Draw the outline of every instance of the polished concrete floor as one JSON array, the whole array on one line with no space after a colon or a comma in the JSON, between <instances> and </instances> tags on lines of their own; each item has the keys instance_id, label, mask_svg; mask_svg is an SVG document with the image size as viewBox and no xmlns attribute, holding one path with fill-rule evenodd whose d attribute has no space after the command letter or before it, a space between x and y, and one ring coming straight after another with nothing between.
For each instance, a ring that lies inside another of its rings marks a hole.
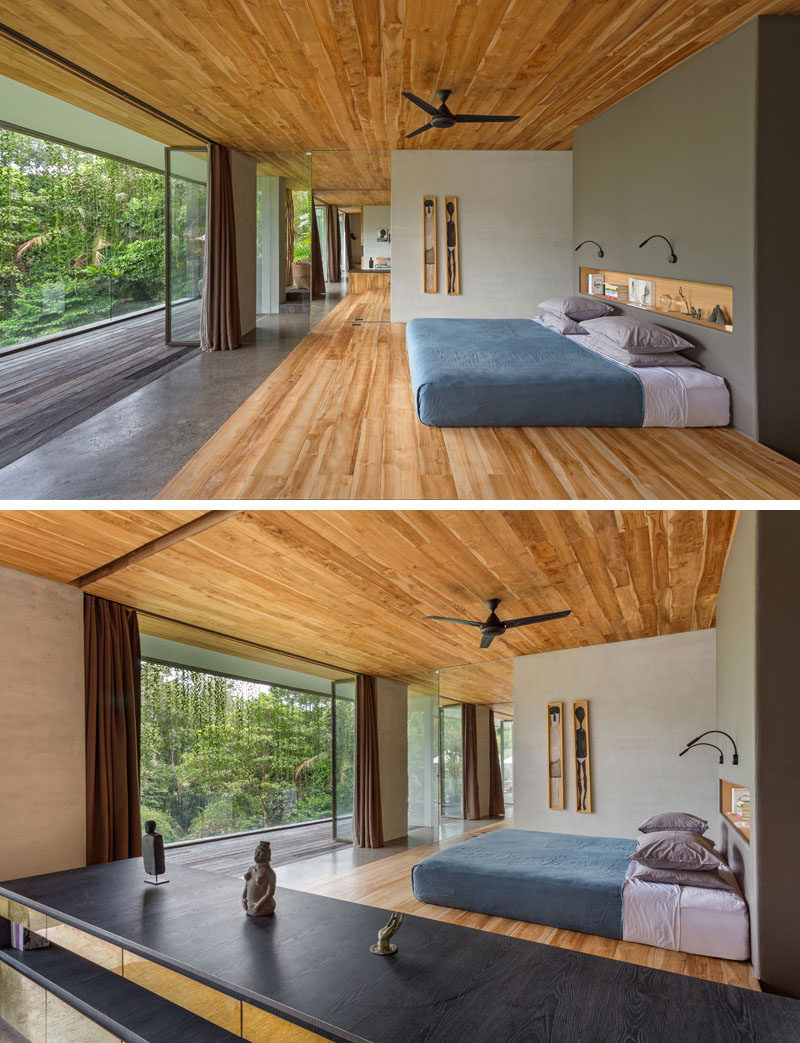
<instances>
[{"instance_id":1,"label":"polished concrete floor","mask_svg":"<svg viewBox=\"0 0 800 1043\"><path fill-rule=\"evenodd\" d=\"M0 499L151 499L163 487L309 332L309 314L287 314L261 317L256 330L236 352L196 352L151 382L0 469Z\"/></svg>"}]
</instances>

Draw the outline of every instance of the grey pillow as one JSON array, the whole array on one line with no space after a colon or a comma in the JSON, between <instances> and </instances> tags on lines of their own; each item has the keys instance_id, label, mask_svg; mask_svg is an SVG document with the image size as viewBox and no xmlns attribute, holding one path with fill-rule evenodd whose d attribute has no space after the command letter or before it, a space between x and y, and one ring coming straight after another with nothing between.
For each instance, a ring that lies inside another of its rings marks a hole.
<instances>
[{"instance_id":1,"label":"grey pillow","mask_svg":"<svg viewBox=\"0 0 800 1043\"><path fill-rule=\"evenodd\" d=\"M704 871L697 871L677 869L659 869L637 864L629 877L643 882L662 883L681 886L710 888L731 891L735 891L735 887L718 872L717 868Z\"/></svg>"},{"instance_id":2,"label":"grey pillow","mask_svg":"<svg viewBox=\"0 0 800 1043\"><path fill-rule=\"evenodd\" d=\"M656 814L647 819L639 828L639 832L648 833L663 831L683 831L702 835L708 830L708 821L690 813L670 811Z\"/></svg>"},{"instance_id":3,"label":"grey pillow","mask_svg":"<svg viewBox=\"0 0 800 1043\"><path fill-rule=\"evenodd\" d=\"M604 302L596 298L576 295L565 297L558 297L547 299L538 305L540 312L548 312L565 316L580 322L584 320L612 314L614 309Z\"/></svg>"},{"instance_id":4,"label":"grey pillow","mask_svg":"<svg viewBox=\"0 0 800 1043\"><path fill-rule=\"evenodd\" d=\"M676 869L698 871L714 870L726 864L709 846L709 842L699 835L683 832L649 834L641 843L641 845L628 859L652 869Z\"/></svg>"},{"instance_id":5,"label":"grey pillow","mask_svg":"<svg viewBox=\"0 0 800 1043\"><path fill-rule=\"evenodd\" d=\"M662 353L642 354L628 353L626 364L634 368L666 367L673 368L699 367L698 363L676 352L666 352Z\"/></svg>"},{"instance_id":6,"label":"grey pillow","mask_svg":"<svg viewBox=\"0 0 800 1043\"><path fill-rule=\"evenodd\" d=\"M564 315L560 315L550 312L541 312L537 317L538 321L557 332L564 335L582 335L588 332L576 321Z\"/></svg>"},{"instance_id":7,"label":"grey pillow","mask_svg":"<svg viewBox=\"0 0 800 1043\"><path fill-rule=\"evenodd\" d=\"M672 330L625 315L617 315L592 318L580 316L589 333L602 335L618 347L630 352L641 354L647 353L686 350L694 346Z\"/></svg>"}]
</instances>

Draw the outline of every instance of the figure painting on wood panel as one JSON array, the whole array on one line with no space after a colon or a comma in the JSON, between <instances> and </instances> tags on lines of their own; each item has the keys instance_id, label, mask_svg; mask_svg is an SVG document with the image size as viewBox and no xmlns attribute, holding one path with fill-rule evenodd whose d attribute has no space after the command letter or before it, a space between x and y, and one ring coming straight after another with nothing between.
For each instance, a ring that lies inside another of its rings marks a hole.
<instances>
[{"instance_id":1,"label":"figure painting on wood panel","mask_svg":"<svg viewBox=\"0 0 800 1043\"><path fill-rule=\"evenodd\" d=\"M436 197L423 197L423 251L424 273L423 289L425 293L438 293L436 242L437 229L436 222Z\"/></svg>"},{"instance_id":2,"label":"figure painting on wood panel","mask_svg":"<svg viewBox=\"0 0 800 1043\"><path fill-rule=\"evenodd\" d=\"M558 702L548 703L548 781L549 791L548 795L549 809L564 809L563 772L563 747L562 704Z\"/></svg>"},{"instance_id":3,"label":"figure painting on wood panel","mask_svg":"<svg viewBox=\"0 0 800 1043\"><path fill-rule=\"evenodd\" d=\"M446 221L447 269L447 295L460 295L460 272L458 248L458 216L457 199L453 197L446 197L445 201Z\"/></svg>"},{"instance_id":4,"label":"figure painting on wood panel","mask_svg":"<svg viewBox=\"0 0 800 1043\"><path fill-rule=\"evenodd\" d=\"M588 701L582 700L573 702L573 717L575 745L576 811L583 813L591 813L591 782L589 736Z\"/></svg>"}]
</instances>

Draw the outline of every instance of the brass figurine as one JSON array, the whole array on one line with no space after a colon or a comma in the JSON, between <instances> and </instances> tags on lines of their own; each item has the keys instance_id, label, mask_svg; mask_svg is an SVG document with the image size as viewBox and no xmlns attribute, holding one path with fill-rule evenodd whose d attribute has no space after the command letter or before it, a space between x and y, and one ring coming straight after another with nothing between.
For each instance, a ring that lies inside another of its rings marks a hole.
<instances>
[{"instance_id":1,"label":"brass figurine","mask_svg":"<svg viewBox=\"0 0 800 1043\"><path fill-rule=\"evenodd\" d=\"M377 942L370 946L370 952L379 955L390 955L397 952L398 946L390 941L391 937L395 934L401 925L403 920L403 914L396 911L394 911L386 925L379 930Z\"/></svg>"}]
</instances>

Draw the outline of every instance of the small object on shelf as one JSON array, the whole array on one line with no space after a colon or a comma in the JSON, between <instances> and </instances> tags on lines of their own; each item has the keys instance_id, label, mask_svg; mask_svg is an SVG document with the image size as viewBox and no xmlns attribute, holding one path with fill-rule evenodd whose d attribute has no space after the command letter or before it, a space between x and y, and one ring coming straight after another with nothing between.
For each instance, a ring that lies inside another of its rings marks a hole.
<instances>
[{"instance_id":1,"label":"small object on shelf","mask_svg":"<svg viewBox=\"0 0 800 1043\"><path fill-rule=\"evenodd\" d=\"M374 259L371 257L370 256L369 263L369 268L372 269L374 268Z\"/></svg>"},{"instance_id":2,"label":"small object on shelf","mask_svg":"<svg viewBox=\"0 0 800 1043\"><path fill-rule=\"evenodd\" d=\"M694 308L689 302L685 295L682 286L679 289L679 295L683 301L686 308L686 312L691 318L702 319L702 309Z\"/></svg>"},{"instance_id":3,"label":"small object on shelf","mask_svg":"<svg viewBox=\"0 0 800 1043\"><path fill-rule=\"evenodd\" d=\"M398 949L397 945L389 940L395 934L401 925L403 920L403 914L396 911L391 914L389 921L379 930L377 942L370 946L370 952L379 955L390 955L396 953Z\"/></svg>"},{"instance_id":4,"label":"small object on shelf","mask_svg":"<svg viewBox=\"0 0 800 1043\"><path fill-rule=\"evenodd\" d=\"M245 886L242 896L242 904L248 916L256 917L273 915L276 906L274 895L276 884L276 875L270 864L271 856L270 842L263 841L258 844L254 854L254 864L247 871L244 876Z\"/></svg>"},{"instance_id":5,"label":"small object on shelf","mask_svg":"<svg viewBox=\"0 0 800 1043\"><path fill-rule=\"evenodd\" d=\"M604 294L605 286L605 278L603 273L589 273L587 281L587 292L592 295L601 296Z\"/></svg>"},{"instance_id":6,"label":"small object on shelf","mask_svg":"<svg viewBox=\"0 0 800 1043\"><path fill-rule=\"evenodd\" d=\"M630 303L642 308L652 308L655 288L654 281L632 277L629 280L629 297Z\"/></svg>"},{"instance_id":7,"label":"small object on shelf","mask_svg":"<svg viewBox=\"0 0 800 1043\"><path fill-rule=\"evenodd\" d=\"M663 311L668 313L671 309L673 302L673 297L667 293L661 295L659 299L659 303Z\"/></svg>"},{"instance_id":8,"label":"small object on shelf","mask_svg":"<svg viewBox=\"0 0 800 1043\"><path fill-rule=\"evenodd\" d=\"M19 951L26 951L50 947L50 943L46 938L32 931L27 926L14 921L10 921L11 937L11 947Z\"/></svg>"},{"instance_id":9,"label":"small object on shelf","mask_svg":"<svg viewBox=\"0 0 800 1043\"><path fill-rule=\"evenodd\" d=\"M142 854L145 872L145 882L156 885L168 882L165 872L165 855L164 844L162 835L156 832L156 822L148 819L145 823L145 834L142 839Z\"/></svg>"},{"instance_id":10,"label":"small object on shelf","mask_svg":"<svg viewBox=\"0 0 800 1043\"><path fill-rule=\"evenodd\" d=\"M724 310L721 305L716 305L709 316L709 321L715 324L724 326L728 325L729 321Z\"/></svg>"}]
</instances>

